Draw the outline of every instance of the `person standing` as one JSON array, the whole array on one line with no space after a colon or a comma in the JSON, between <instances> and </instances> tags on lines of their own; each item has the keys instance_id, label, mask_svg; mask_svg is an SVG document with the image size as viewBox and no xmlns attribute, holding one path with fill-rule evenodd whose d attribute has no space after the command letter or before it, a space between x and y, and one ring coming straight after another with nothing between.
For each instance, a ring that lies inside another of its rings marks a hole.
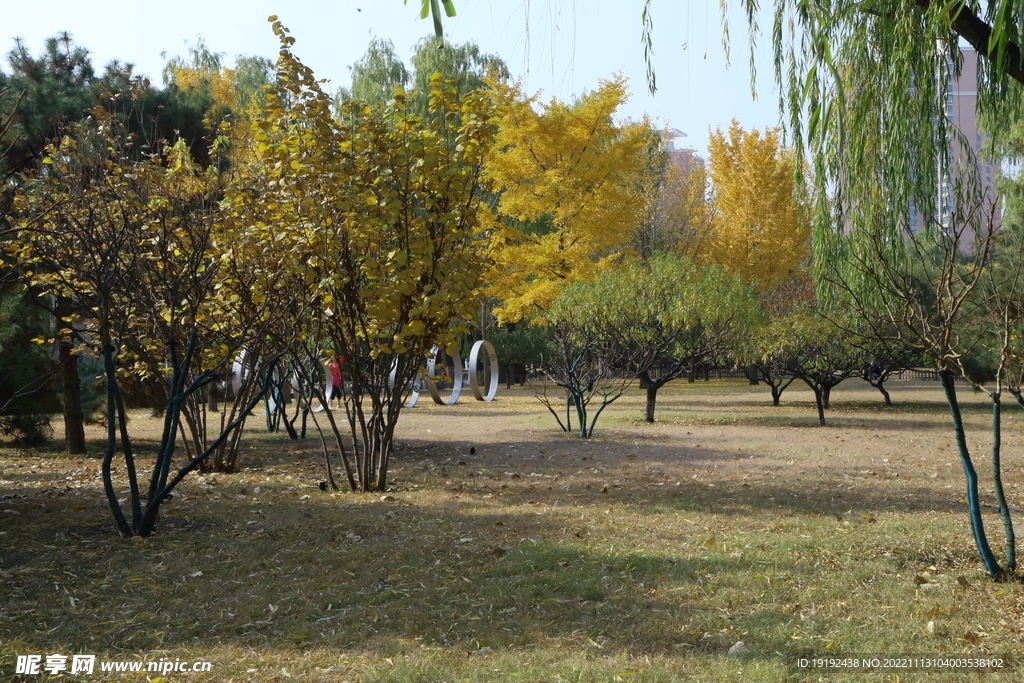
<instances>
[{"instance_id":1,"label":"person standing","mask_svg":"<svg viewBox=\"0 0 1024 683\"><path fill-rule=\"evenodd\" d=\"M341 363L343 359L336 356L333 356L328 364L328 368L331 375L331 392L328 398L328 408L338 407L342 407L342 397L343 375L341 369ZM330 405L335 402L334 406Z\"/></svg>"}]
</instances>

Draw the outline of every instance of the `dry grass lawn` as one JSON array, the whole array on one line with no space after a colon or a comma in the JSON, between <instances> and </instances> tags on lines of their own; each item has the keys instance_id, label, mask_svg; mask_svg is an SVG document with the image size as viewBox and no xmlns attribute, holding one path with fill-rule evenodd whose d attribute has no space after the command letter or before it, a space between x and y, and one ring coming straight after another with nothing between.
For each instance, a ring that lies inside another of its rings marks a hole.
<instances>
[{"instance_id":1,"label":"dry grass lawn","mask_svg":"<svg viewBox=\"0 0 1024 683\"><path fill-rule=\"evenodd\" d=\"M189 477L165 507L156 535L146 540L118 538L101 494L98 458L71 458L56 450L0 450L0 678L32 682L53 676L14 676L16 655L94 654L102 661L210 660L210 673L94 673L61 681L334 681L403 683L735 680L959 680L981 674L877 671L869 674L799 669L799 656L998 655L1010 666L1024 636L1024 586L987 580L969 538L963 481L941 392L935 382L892 382L894 409L885 409L878 393L857 379L835 389L827 427L818 427L811 394L793 385L773 409L766 388L721 379L664 388L654 426L641 422L643 401L638 389L605 411L591 441L559 433L551 417L525 389L502 390L493 404L465 401L448 408L423 402L403 415L393 466L393 488L386 496L320 492L323 468L318 440L295 441L260 430L262 419L251 419L240 473ZM1024 412L1007 407L1003 438L1005 477L1012 506L1024 506ZM986 504L993 504L988 467L988 408L984 395L962 396ZM144 447L159 425L139 411L130 425ZM1002 534L995 510L986 515L990 539L1001 556ZM985 673L984 681L1017 680L1023 673Z\"/></svg>"}]
</instances>

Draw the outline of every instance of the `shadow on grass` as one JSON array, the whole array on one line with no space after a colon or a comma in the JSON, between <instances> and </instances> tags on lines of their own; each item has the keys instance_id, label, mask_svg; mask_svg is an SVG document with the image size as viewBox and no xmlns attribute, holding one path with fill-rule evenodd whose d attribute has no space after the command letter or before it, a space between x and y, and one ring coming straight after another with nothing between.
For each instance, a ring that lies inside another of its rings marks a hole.
<instances>
[{"instance_id":1,"label":"shadow on grass","mask_svg":"<svg viewBox=\"0 0 1024 683\"><path fill-rule=\"evenodd\" d=\"M9 619L0 622L0 640L22 642L27 651L108 653L133 653L196 646L382 648L401 641L429 648L513 650L553 645L596 654L668 655L686 652L722 654L739 639L756 640L766 659L777 660L776 652L803 654L787 637L787 625L798 619L781 601L725 617L708 606L719 603L718 591L734 594L753 576L770 571L799 586L820 570L795 558L770 563L710 548L680 558L632 549L598 549L580 533L565 532L563 515L488 513L450 506L443 509L353 497L350 504L325 496L308 502L284 501L263 507L234 502L175 509L152 538L135 542L116 538L99 511L62 509L18 515L26 526L8 531L7 541L22 551L6 551L7 586L0 604Z\"/></svg>"}]
</instances>

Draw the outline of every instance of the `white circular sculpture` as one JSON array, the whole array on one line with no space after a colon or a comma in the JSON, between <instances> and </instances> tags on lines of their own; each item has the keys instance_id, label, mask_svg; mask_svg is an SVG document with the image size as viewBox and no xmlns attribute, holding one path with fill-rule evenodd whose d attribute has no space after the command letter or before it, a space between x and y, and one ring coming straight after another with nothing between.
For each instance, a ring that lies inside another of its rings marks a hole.
<instances>
[{"instance_id":1,"label":"white circular sculpture","mask_svg":"<svg viewBox=\"0 0 1024 683\"><path fill-rule=\"evenodd\" d=\"M236 396L240 390L244 368L243 365L246 351L243 347L239 352L232 364L232 370L230 380L232 394Z\"/></svg>"},{"instance_id":2,"label":"white circular sculpture","mask_svg":"<svg viewBox=\"0 0 1024 683\"><path fill-rule=\"evenodd\" d=\"M417 403L420 391L420 382L418 378L414 379L410 395L405 405L406 408L411 408ZM390 371L388 382L389 388L393 389L395 385L398 362L398 358L395 358Z\"/></svg>"},{"instance_id":3,"label":"white circular sculpture","mask_svg":"<svg viewBox=\"0 0 1024 683\"><path fill-rule=\"evenodd\" d=\"M454 405L460 397L463 383L462 358L457 348L452 355L453 366L452 387L450 396L446 399L441 398L437 384L433 381L435 377L437 355L439 351L435 346L431 351L432 356L427 363L427 387L433 401L440 405Z\"/></svg>"},{"instance_id":4,"label":"white circular sculpture","mask_svg":"<svg viewBox=\"0 0 1024 683\"><path fill-rule=\"evenodd\" d=\"M469 361L469 374L471 388L475 398L480 401L493 401L498 388L499 378L497 354L492 344L486 340L480 340L475 342L472 348ZM488 379L488 387L486 395L482 393L477 370L481 348L485 350L487 357L487 366L485 370L485 375Z\"/></svg>"}]
</instances>

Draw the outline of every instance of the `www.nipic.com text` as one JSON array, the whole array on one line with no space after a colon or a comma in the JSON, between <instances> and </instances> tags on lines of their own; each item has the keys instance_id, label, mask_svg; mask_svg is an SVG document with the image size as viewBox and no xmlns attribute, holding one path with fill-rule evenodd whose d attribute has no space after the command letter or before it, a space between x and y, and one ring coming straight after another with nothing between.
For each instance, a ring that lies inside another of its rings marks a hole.
<instances>
[{"instance_id":1,"label":"www.nipic.com text","mask_svg":"<svg viewBox=\"0 0 1024 683\"><path fill-rule=\"evenodd\" d=\"M122 672L138 672L157 673L164 675L174 672L181 673L211 672L212 663L200 660L194 662L175 660L165 660L145 662L137 661L99 661L97 666L96 655L74 655L70 657L58 654L46 655L18 655L15 674L40 675L44 674L55 675L64 673L73 674L91 674L98 670L105 673Z\"/></svg>"}]
</instances>

